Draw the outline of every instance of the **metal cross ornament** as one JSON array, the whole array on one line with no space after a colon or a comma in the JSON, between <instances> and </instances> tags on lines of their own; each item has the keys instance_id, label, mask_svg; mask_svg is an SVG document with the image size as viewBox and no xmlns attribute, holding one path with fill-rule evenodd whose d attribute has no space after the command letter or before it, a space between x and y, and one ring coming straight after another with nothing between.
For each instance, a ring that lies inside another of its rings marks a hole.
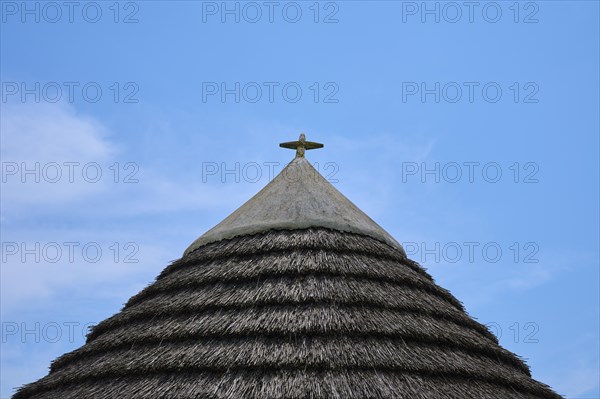
<instances>
[{"instance_id":1,"label":"metal cross ornament","mask_svg":"<svg viewBox=\"0 0 600 399\"><path fill-rule=\"evenodd\" d=\"M283 148L294 149L296 150L296 157L304 157L305 150L310 150L314 149L323 148L324 146L323 144L314 142L306 141L304 133L301 133L298 141L280 143L279 146Z\"/></svg>"}]
</instances>

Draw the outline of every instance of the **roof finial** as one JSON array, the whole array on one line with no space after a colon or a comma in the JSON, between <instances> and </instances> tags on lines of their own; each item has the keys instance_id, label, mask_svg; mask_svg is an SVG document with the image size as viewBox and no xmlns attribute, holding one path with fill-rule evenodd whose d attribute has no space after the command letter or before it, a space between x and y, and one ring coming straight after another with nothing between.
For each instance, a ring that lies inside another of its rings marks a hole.
<instances>
[{"instance_id":1,"label":"roof finial","mask_svg":"<svg viewBox=\"0 0 600 399\"><path fill-rule=\"evenodd\" d=\"M305 134L301 133L298 141L280 143L279 146L283 148L296 149L296 157L304 157L305 151L306 150L316 149L325 147L322 143L311 142L305 140Z\"/></svg>"}]
</instances>

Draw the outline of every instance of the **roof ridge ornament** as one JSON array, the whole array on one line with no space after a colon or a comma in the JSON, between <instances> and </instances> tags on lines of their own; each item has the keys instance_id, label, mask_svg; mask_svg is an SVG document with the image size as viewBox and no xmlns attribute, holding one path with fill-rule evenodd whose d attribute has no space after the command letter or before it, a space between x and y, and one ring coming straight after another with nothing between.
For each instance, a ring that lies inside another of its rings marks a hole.
<instances>
[{"instance_id":1,"label":"roof ridge ornament","mask_svg":"<svg viewBox=\"0 0 600 399\"><path fill-rule=\"evenodd\" d=\"M305 151L314 149L323 148L324 146L323 144L315 142L306 141L304 133L301 133L298 141L280 143L279 146L283 148L294 149L296 150L296 157L304 157Z\"/></svg>"}]
</instances>

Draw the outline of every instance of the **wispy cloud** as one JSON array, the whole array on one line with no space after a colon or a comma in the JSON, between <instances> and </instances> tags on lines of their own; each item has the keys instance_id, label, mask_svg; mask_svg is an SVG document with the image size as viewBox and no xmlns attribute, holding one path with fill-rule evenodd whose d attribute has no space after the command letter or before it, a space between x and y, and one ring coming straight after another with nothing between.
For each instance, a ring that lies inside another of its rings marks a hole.
<instances>
[{"instance_id":1,"label":"wispy cloud","mask_svg":"<svg viewBox=\"0 0 600 399\"><path fill-rule=\"evenodd\" d=\"M71 106L63 104L17 104L8 106L3 110L2 127L2 186L3 222L14 220L20 215L47 211L49 207L68 211L73 214L80 212L119 216L198 209L204 205L221 206L238 199L235 192L240 192L239 188L221 184L204 184L200 176L191 176L196 170L182 170L171 174L158 164L141 164L131 160L124 160L119 144L115 137L102 122L89 116L76 113Z\"/></svg>"}]
</instances>

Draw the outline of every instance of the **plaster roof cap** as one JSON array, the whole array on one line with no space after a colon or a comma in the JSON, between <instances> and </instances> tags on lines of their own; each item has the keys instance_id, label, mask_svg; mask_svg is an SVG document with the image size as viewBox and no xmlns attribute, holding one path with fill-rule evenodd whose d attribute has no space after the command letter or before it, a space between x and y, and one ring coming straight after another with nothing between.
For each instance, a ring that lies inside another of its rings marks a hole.
<instances>
[{"instance_id":1,"label":"plaster roof cap","mask_svg":"<svg viewBox=\"0 0 600 399\"><path fill-rule=\"evenodd\" d=\"M252 198L214 227L193 242L184 252L184 256L205 244L244 235L248 235L275 230L295 230L313 227L323 227L344 232L350 232L369 236L386 243L404 252L401 245L388 233L333 186L302 156L296 156L277 176Z\"/></svg>"}]
</instances>

